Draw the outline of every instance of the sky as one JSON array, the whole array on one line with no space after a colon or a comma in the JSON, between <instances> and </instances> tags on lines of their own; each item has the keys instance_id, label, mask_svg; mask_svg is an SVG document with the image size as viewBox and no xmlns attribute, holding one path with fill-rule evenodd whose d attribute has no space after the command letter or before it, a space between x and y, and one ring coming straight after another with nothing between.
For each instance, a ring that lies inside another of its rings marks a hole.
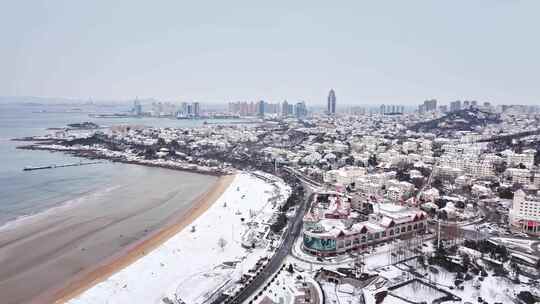
<instances>
[{"instance_id":1,"label":"sky","mask_svg":"<svg viewBox=\"0 0 540 304\"><path fill-rule=\"evenodd\" d=\"M106 0L80 1L0 0L0 96L31 96L128 100L136 97L178 101L224 102L243 100L293 101L303 100L310 104L324 104L330 87L335 89L338 104L393 104L415 105L434 97L441 103L459 99L471 99L501 104L540 104L540 1L498 0L414 1L233 1L118 1Z\"/></svg>"}]
</instances>

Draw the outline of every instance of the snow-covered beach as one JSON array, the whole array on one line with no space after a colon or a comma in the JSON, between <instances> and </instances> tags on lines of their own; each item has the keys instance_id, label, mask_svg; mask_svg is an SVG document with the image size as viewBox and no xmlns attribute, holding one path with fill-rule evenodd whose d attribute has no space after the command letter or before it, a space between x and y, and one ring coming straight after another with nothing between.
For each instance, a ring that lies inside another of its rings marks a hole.
<instances>
[{"instance_id":1,"label":"snow-covered beach","mask_svg":"<svg viewBox=\"0 0 540 304\"><path fill-rule=\"evenodd\" d=\"M167 301L174 303L179 299L186 303L201 303L211 298L219 291L233 290L239 286L235 283L261 259L272 254L271 249L273 244L264 237L255 239L256 245L246 247L246 238L252 243L251 235L263 235L269 231L268 223L276 210L290 195L291 189L278 178L262 174L241 173L236 175L224 193L200 216L189 225L147 254L128 266L70 300L71 304L112 303L163 303Z\"/></svg>"}]
</instances>

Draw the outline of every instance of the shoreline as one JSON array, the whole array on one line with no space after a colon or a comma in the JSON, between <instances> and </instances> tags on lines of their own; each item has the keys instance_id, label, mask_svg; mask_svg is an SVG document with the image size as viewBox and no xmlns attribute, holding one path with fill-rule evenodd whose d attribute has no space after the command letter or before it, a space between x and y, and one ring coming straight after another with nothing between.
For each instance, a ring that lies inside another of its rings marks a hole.
<instances>
[{"instance_id":1,"label":"shoreline","mask_svg":"<svg viewBox=\"0 0 540 304\"><path fill-rule=\"evenodd\" d=\"M151 162L151 160L129 160L122 157L117 157L104 155L96 150L88 149L76 149L48 147L41 145L32 144L30 145L17 146L15 149L41 151L47 151L53 153L58 152L68 154L76 157L80 157L92 160L105 160L127 164L131 164L151 167L155 167L187 172L219 177L234 174L234 170L229 170L227 171L210 167L201 167L203 166L187 163L178 163L174 164L168 163L159 163ZM197 168L188 168L194 166ZM26 141L25 139L20 141Z\"/></svg>"},{"instance_id":2,"label":"shoreline","mask_svg":"<svg viewBox=\"0 0 540 304\"><path fill-rule=\"evenodd\" d=\"M292 190L282 179L259 172L243 172L236 175L233 182L212 206L192 223L197 229L184 229L139 260L69 301L68 304L119 303L209 303L218 302L226 297L235 293L246 285L245 279L259 272L268 259L276 253L275 246L276 236L266 235L271 220L288 198ZM250 218L249 222L245 221L246 216Z\"/></svg>"},{"instance_id":3,"label":"shoreline","mask_svg":"<svg viewBox=\"0 0 540 304\"><path fill-rule=\"evenodd\" d=\"M226 190L230 186L236 175L222 175L211 188L204 193L198 196L194 201L187 214L175 216L164 223L163 227L155 231L146 237L130 245L96 265L80 272L63 284L54 287L32 298L31 303L64 303L81 294L95 285L105 280L117 272L128 266L147 254L181 231L194 221L211 207Z\"/></svg>"}]
</instances>

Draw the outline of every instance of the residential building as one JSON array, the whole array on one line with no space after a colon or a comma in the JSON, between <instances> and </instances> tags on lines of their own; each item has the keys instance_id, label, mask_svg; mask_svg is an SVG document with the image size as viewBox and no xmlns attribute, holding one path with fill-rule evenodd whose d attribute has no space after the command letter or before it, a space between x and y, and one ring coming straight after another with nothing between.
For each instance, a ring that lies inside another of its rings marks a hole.
<instances>
[{"instance_id":1,"label":"residential building","mask_svg":"<svg viewBox=\"0 0 540 304\"><path fill-rule=\"evenodd\" d=\"M514 228L526 233L540 235L540 197L537 195L528 195L521 189L514 193L514 197L512 203L512 208L509 213L509 217L511 224Z\"/></svg>"}]
</instances>

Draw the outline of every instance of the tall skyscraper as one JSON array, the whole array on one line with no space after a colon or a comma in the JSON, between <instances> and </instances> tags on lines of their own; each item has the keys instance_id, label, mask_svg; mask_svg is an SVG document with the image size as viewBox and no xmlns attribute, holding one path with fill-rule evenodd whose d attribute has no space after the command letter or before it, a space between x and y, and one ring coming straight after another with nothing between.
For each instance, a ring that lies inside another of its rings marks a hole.
<instances>
[{"instance_id":1,"label":"tall skyscraper","mask_svg":"<svg viewBox=\"0 0 540 304\"><path fill-rule=\"evenodd\" d=\"M332 88L329 92L329 93L327 101L327 113L330 115L335 115L336 111L336 99L335 92Z\"/></svg>"},{"instance_id":2,"label":"tall skyscraper","mask_svg":"<svg viewBox=\"0 0 540 304\"><path fill-rule=\"evenodd\" d=\"M287 101L285 99L282 104L281 115L285 117L289 116L290 112L289 114L289 105Z\"/></svg>"},{"instance_id":3,"label":"tall skyscraper","mask_svg":"<svg viewBox=\"0 0 540 304\"><path fill-rule=\"evenodd\" d=\"M200 106L199 102L193 102L193 114L195 117L199 117L200 115Z\"/></svg>"},{"instance_id":4,"label":"tall skyscraper","mask_svg":"<svg viewBox=\"0 0 540 304\"><path fill-rule=\"evenodd\" d=\"M132 109L133 114L137 116L141 116L142 114L142 106L140 102L139 102L137 98L134 102L134 105Z\"/></svg>"},{"instance_id":5,"label":"tall skyscraper","mask_svg":"<svg viewBox=\"0 0 540 304\"><path fill-rule=\"evenodd\" d=\"M258 104L258 115L262 117L264 117L265 113L265 106L266 108L265 102L264 100L260 100Z\"/></svg>"}]
</instances>

